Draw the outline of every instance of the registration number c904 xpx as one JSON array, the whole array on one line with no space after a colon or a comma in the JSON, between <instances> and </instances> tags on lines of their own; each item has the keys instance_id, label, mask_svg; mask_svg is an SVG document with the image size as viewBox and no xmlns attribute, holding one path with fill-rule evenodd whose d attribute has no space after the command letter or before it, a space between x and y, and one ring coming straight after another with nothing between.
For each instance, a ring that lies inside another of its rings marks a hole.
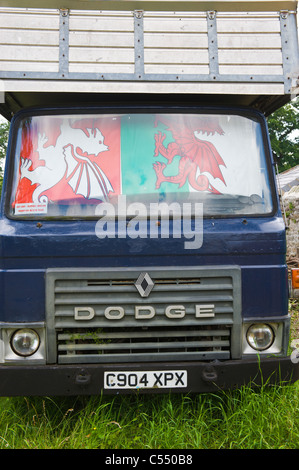
<instances>
[{"instance_id":1,"label":"registration number c904 xpx","mask_svg":"<svg viewBox=\"0 0 299 470\"><path fill-rule=\"evenodd\" d=\"M130 371L113 371L104 373L104 389L135 389L158 388L183 388L187 387L187 370L175 370L171 371L167 370L168 371L140 371L136 372Z\"/></svg>"}]
</instances>

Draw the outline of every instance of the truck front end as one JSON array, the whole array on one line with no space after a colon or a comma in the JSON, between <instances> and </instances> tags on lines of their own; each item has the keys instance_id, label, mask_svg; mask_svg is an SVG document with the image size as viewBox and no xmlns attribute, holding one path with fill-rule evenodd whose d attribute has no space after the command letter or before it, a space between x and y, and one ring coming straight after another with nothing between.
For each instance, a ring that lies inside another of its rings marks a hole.
<instances>
[{"instance_id":1,"label":"truck front end","mask_svg":"<svg viewBox=\"0 0 299 470\"><path fill-rule=\"evenodd\" d=\"M299 380L298 361L288 357L289 329L285 228L279 205L266 122L261 113L252 109L162 105L110 106L79 108L45 108L22 111L13 117L2 199L0 229L0 291L2 300L0 310L0 395L66 395L144 392L206 392L238 387L244 384L281 383Z\"/></svg>"}]
</instances>

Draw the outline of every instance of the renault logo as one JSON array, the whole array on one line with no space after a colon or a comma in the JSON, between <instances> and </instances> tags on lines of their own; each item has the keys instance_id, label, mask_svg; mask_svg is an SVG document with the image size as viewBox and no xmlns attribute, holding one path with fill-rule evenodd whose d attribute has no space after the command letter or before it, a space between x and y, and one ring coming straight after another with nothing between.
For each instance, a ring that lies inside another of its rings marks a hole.
<instances>
[{"instance_id":1,"label":"renault logo","mask_svg":"<svg viewBox=\"0 0 299 470\"><path fill-rule=\"evenodd\" d=\"M135 283L135 287L136 287L141 297L148 297L154 286L154 283L148 273L141 273Z\"/></svg>"}]
</instances>

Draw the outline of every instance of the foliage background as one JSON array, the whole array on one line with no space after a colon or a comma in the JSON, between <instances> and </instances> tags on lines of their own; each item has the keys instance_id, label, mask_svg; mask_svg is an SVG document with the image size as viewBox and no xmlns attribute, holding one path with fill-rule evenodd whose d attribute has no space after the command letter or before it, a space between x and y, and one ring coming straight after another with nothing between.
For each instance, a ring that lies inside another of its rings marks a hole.
<instances>
[{"instance_id":1,"label":"foliage background","mask_svg":"<svg viewBox=\"0 0 299 470\"><path fill-rule=\"evenodd\" d=\"M297 99L286 105L275 112L268 118L268 124L272 150L276 154L279 173L291 168L299 164L299 97Z\"/></svg>"}]
</instances>

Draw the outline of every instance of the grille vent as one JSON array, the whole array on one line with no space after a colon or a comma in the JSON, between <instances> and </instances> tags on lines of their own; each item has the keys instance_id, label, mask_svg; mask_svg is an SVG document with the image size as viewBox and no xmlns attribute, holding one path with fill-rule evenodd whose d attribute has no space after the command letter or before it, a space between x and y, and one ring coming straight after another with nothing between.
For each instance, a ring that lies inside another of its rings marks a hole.
<instances>
[{"instance_id":1,"label":"grille vent","mask_svg":"<svg viewBox=\"0 0 299 470\"><path fill-rule=\"evenodd\" d=\"M208 268L203 269L183 268L178 271L172 268L165 270L141 269L149 274L155 285L147 298L142 298L135 287L136 280L142 270L62 270L49 270L47 274L47 314L49 357L51 363L99 363L194 360L204 360L227 359L238 356L240 350L239 339L239 331L241 322L240 305L240 270L236 268L225 268L221 267L216 269ZM196 317L195 305L214 305L214 317ZM184 313L180 318L168 318L165 312L168 305L182 305ZM155 314L150 318L137 319L135 315L135 308L150 306ZM75 320L74 313L76 307L82 308L87 307L93 314L90 319ZM111 306L123 309L124 315L119 319L110 319L105 314L106 309Z\"/></svg>"}]
</instances>

